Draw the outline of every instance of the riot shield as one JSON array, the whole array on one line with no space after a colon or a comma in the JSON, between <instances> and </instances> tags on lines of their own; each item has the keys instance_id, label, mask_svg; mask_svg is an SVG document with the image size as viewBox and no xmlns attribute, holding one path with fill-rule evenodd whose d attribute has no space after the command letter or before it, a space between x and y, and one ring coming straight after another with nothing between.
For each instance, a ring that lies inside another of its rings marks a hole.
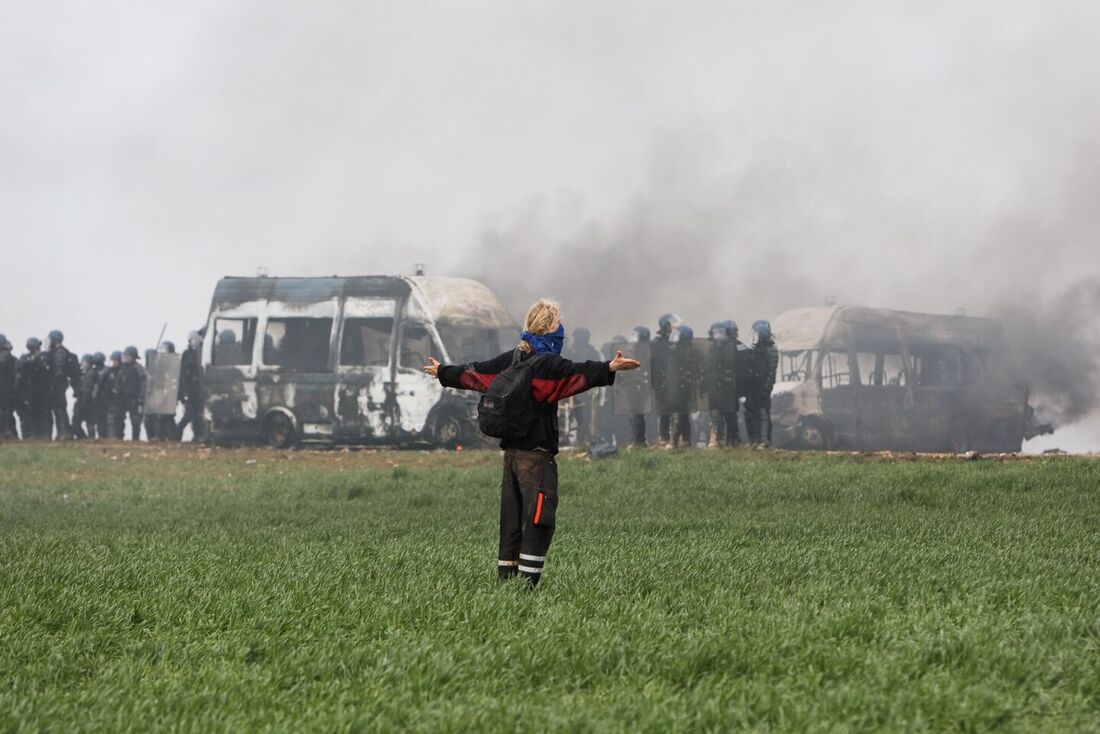
<instances>
[{"instance_id":1,"label":"riot shield","mask_svg":"<svg viewBox=\"0 0 1100 734\"><path fill-rule=\"evenodd\" d=\"M707 398L704 379L709 342L700 339L672 341L655 341L652 345L652 381L654 398L654 410L660 415L690 413L707 409Z\"/></svg>"},{"instance_id":2,"label":"riot shield","mask_svg":"<svg viewBox=\"0 0 1100 734\"><path fill-rule=\"evenodd\" d=\"M616 343L611 345L612 356L616 351L621 351L624 357L638 360L641 364L641 368L616 373L612 393L614 415L624 416L649 414L653 408L653 395L651 383L651 351L649 342L638 342L636 343Z\"/></svg>"},{"instance_id":3,"label":"riot shield","mask_svg":"<svg viewBox=\"0 0 1100 734\"><path fill-rule=\"evenodd\" d=\"M149 415L175 415L178 397L181 358L180 354L159 352L150 358L146 367L146 381L144 403L144 414Z\"/></svg>"},{"instance_id":4,"label":"riot shield","mask_svg":"<svg viewBox=\"0 0 1100 734\"><path fill-rule=\"evenodd\" d=\"M707 341L704 374L704 389L710 409L725 412L734 412L738 410L738 357L737 342L729 339Z\"/></svg>"}]
</instances>

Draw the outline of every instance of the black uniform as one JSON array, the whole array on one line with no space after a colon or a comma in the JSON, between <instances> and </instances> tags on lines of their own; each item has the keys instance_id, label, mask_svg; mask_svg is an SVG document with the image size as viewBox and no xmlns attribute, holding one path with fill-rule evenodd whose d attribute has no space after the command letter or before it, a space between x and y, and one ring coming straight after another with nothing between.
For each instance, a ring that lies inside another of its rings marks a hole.
<instances>
[{"instance_id":1,"label":"black uniform","mask_svg":"<svg viewBox=\"0 0 1100 734\"><path fill-rule=\"evenodd\" d=\"M16 409L19 418L23 438L48 438L50 433L49 380L48 369L45 356L41 351L24 353L18 360L15 391Z\"/></svg>"},{"instance_id":2,"label":"black uniform","mask_svg":"<svg viewBox=\"0 0 1100 734\"><path fill-rule=\"evenodd\" d=\"M15 407L15 389L16 383L17 361L8 348L0 348L0 438L17 437L14 415Z\"/></svg>"},{"instance_id":3,"label":"black uniform","mask_svg":"<svg viewBox=\"0 0 1100 734\"><path fill-rule=\"evenodd\" d=\"M67 392L71 386L75 393L79 391L81 379L79 359L61 344L54 344L45 355L48 372L48 400L54 428L58 440L65 440L72 437L72 429L68 413Z\"/></svg>"},{"instance_id":4,"label":"black uniform","mask_svg":"<svg viewBox=\"0 0 1100 734\"><path fill-rule=\"evenodd\" d=\"M705 385L710 413L714 445L736 446L739 442L738 414L739 410L739 401L737 387L737 340L727 338L712 340L707 353L705 373Z\"/></svg>"},{"instance_id":5,"label":"black uniform","mask_svg":"<svg viewBox=\"0 0 1100 734\"><path fill-rule=\"evenodd\" d=\"M535 423L527 435L519 439L503 439L500 445L505 452L501 497L500 532L498 571L502 578L513 576L518 572L534 584L539 582L555 527L558 498L556 455L558 450L557 402L595 387L611 385L615 376L605 361L572 362L558 355L544 355L531 366L531 387L535 403ZM443 386L485 392L498 374L513 363L514 352L506 352L490 360L459 366L440 366L437 378ZM525 352L520 358L527 360L534 355Z\"/></svg>"},{"instance_id":6,"label":"black uniform","mask_svg":"<svg viewBox=\"0 0 1100 734\"><path fill-rule=\"evenodd\" d=\"M779 352L774 342L770 339L761 339L749 349L753 366L754 378L747 392L745 423L750 442L755 443L765 442L770 444L772 438L771 405L771 394L775 383L779 359Z\"/></svg>"},{"instance_id":7,"label":"black uniform","mask_svg":"<svg viewBox=\"0 0 1100 734\"><path fill-rule=\"evenodd\" d=\"M124 439L124 420L125 406L122 398L120 378L123 366L112 364L100 370L95 390L94 401L96 406L98 427L97 432L101 438L109 438L120 440Z\"/></svg>"},{"instance_id":8,"label":"black uniform","mask_svg":"<svg viewBox=\"0 0 1100 734\"><path fill-rule=\"evenodd\" d=\"M203 418L203 400L201 382L201 366L199 350L190 346L181 354L180 373L180 400L184 406L184 413L177 429L177 434L181 440L185 426L191 424L195 441L205 440L205 426Z\"/></svg>"},{"instance_id":9,"label":"black uniform","mask_svg":"<svg viewBox=\"0 0 1100 734\"><path fill-rule=\"evenodd\" d=\"M673 447L692 447L691 413L698 408L698 390L702 383L704 367L694 348L693 340L690 336L686 338L682 337L669 345L670 389L668 406L671 410L671 439Z\"/></svg>"},{"instance_id":10,"label":"black uniform","mask_svg":"<svg viewBox=\"0 0 1100 734\"><path fill-rule=\"evenodd\" d=\"M661 445L670 445L671 441L672 414L673 410L669 397L671 389L670 339L669 334L660 332L651 342L651 381L654 397L654 411L658 416L658 437Z\"/></svg>"},{"instance_id":11,"label":"black uniform","mask_svg":"<svg viewBox=\"0 0 1100 734\"><path fill-rule=\"evenodd\" d=\"M119 401L122 411L120 423L124 423L126 417L130 419L131 433L130 440L139 441L141 437L142 416L145 387L145 370L137 361L127 363L123 363L117 376Z\"/></svg>"},{"instance_id":12,"label":"black uniform","mask_svg":"<svg viewBox=\"0 0 1100 734\"><path fill-rule=\"evenodd\" d=\"M92 364L82 366L79 388L75 392L75 400L73 416L73 434L78 438L88 438L95 439L97 435L97 425L94 404L94 399L99 373L96 367Z\"/></svg>"}]
</instances>

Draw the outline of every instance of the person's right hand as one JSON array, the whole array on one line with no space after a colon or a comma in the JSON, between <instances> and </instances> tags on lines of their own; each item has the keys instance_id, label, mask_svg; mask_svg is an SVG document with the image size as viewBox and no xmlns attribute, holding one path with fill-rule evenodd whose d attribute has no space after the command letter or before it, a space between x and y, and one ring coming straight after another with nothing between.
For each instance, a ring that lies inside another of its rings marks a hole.
<instances>
[{"instance_id":1,"label":"person's right hand","mask_svg":"<svg viewBox=\"0 0 1100 734\"><path fill-rule=\"evenodd\" d=\"M438 372L441 365L434 357L429 357L429 363L422 368L423 372L434 377L438 377Z\"/></svg>"},{"instance_id":2,"label":"person's right hand","mask_svg":"<svg viewBox=\"0 0 1100 734\"><path fill-rule=\"evenodd\" d=\"M618 351L615 358L609 362L609 369L613 372L631 370L639 368L641 365L640 361L624 357L622 352Z\"/></svg>"}]
</instances>

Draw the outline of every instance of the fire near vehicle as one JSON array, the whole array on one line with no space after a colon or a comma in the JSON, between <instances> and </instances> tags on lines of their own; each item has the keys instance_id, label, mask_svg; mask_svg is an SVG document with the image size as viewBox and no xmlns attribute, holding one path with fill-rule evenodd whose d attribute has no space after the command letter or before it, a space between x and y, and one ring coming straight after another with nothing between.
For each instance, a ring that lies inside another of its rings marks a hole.
<instances>
[{"instance_id":1,"label":"fire near vehicle","mask_svg":"<svg viewBox=\"0 0 1100 734\"><path fill-rule=\"evenodd\" d=\"M771 322L781 354L779 372L773 394L774 443L778 446L874 450L951 451L1019 451L1023 440L1050 430L1049 426L1036 426L1027 388L1009 368L1001 323L996 320L839 306L799 309L783 313Z\"/></svg>"},{"instance_id":2,"label":"fire near vehicle","mask_svg":"<svg viewBox=\"0 0 1100 734\"><path fill-rule=\"evenodd\" d=\"M450 364L491 357L518 341L519 328L490 290L479 283L464 279L420 276L367 276L308 278L224 278L216 284L202 354L207 420L214 443L265 441L275 447L288 447L303 442L327 444L424 445L451 446L478 440L475 396L443 390L436 379L421 373L430 356Z\"/></svg>"}]
</instances>

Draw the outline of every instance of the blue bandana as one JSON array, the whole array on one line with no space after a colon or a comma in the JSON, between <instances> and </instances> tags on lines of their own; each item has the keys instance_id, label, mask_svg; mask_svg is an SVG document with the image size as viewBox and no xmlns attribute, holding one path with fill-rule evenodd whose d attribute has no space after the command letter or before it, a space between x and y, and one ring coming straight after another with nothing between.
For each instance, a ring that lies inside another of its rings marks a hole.
<instances>
[{"instance_id":1,"label":"blue bandana","mask_svg":"<svg viewBox=\"0 0 1100 734\"><path fill-rule=\"evenodd\" d=\"M521 339L527 342L533 349L536 354L560 354L564 345L565 331L563 325L559 325L559 328L553 333L542 335L535 335L525 330L521 335Z\"/></svg>"}]
</instances>

